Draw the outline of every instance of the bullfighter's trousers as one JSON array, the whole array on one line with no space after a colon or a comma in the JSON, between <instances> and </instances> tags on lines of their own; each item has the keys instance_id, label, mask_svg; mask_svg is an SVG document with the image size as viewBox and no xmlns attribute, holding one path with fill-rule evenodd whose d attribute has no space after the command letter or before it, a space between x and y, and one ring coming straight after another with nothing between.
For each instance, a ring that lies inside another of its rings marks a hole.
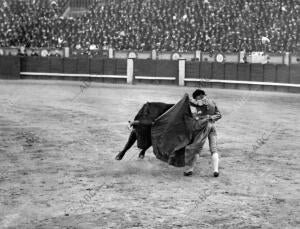
<instances>
[{"instance_id":1,"label":"bullfighter's trousers","mask_svg":"<svg viewBox=\"0 0 300 229\"><path fill-rule=\"evenodd\" d=\"M209 140L209 146L211 154L216 153L217 151L217 135L215 127L213 123L209 122L205 128L203 129L197 129L193 131L192 141L185 149L185 163L187 167L187 170L192 171L196 163L198 154L200 154L202 150L205 143L207 137Z\"/></svg>"}]
</instances>

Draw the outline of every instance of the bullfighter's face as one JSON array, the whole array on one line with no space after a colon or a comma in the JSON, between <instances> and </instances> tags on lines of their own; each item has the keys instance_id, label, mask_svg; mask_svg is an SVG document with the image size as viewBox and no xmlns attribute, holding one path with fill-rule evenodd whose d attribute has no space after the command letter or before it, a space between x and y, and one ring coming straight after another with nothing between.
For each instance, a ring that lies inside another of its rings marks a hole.
<instances>
[{"instance_id":1,"label":"bullfighter's face","mask_svg":"<svg viewBox=\"0 0 300 229\"><path fill-rule=\"evenodd\" d=\"M200 95L195 98L198 102L198 100L203 100L201 99L205 98L205 95Z\"/></svg>"}]
</instances>

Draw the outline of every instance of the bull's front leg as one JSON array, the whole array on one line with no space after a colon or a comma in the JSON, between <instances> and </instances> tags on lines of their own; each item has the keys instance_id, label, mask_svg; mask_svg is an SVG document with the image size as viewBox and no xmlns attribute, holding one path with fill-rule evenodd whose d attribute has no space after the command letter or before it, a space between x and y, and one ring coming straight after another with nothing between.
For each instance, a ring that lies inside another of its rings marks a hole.
<instances>
[{"instance_id":1,"label":"bull's front leg","mask_svg":"<svg viewBox=\"0 0 300 229\"><path fill-rule=\"evenodd\" d=\"M143 148L139 154L139 158L141 159L144 159L145 155L145 152L151 147L149 146L148 148L144 149Z\"/></svg>"},{"instance_id":2,"label":"bull's front leg","mask_svg":"<svg viewBox=\"0 0 300 229\"><path fill-rule=\"evenodd\" d=\"M134 129L131 132L127 142L122 151L121 151L116 155L115 159L118 160L122 160L122 159L127 151L130 149L137 139L136 133Z\"/></svg>"}]
</instances>

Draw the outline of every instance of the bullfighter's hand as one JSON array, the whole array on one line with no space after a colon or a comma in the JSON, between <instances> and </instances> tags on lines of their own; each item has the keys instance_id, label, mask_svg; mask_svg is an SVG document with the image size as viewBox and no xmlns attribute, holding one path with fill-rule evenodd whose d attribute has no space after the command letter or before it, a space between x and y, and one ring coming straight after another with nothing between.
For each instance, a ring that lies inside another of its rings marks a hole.
<instances>
[{"instance_id":1,"label":"bullfighter's hand","mask_svg":"<svg viewBox=\"0 0 300 229\"><path fill-rule=\"evenodd\" d=\"M208 105L209 103L207 98L204 98L201 100L204 105Z\"/></svg>"}]
</instances>

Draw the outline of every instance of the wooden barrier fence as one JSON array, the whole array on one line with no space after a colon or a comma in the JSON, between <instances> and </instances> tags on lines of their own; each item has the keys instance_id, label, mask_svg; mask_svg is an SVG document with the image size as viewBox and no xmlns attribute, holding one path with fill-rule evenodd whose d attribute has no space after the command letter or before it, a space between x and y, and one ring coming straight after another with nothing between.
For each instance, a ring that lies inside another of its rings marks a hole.
<instances>
[{"instance_id":1,"label":"wooden barrier fence","mask_svg":"<svg viewBox=\"0 0 300 229\"><path fill-rule=\"evenodd\" d=\"M169 84L183 86L211 87L235 89L262 90L271 91L300 92L300 64L285 65L281 64L255 64L204 62L185 61L184 59L174 60L156 60L134 59L130 58L126 59L82 58L66 58L50 57L46 58L38 57L28 57L0 56L0 78L10 79L39 78L74 79L79 80L86 77L90 77L97 81L104 82L127 83L146 83Z\"/></svg>"}]
</instances>

